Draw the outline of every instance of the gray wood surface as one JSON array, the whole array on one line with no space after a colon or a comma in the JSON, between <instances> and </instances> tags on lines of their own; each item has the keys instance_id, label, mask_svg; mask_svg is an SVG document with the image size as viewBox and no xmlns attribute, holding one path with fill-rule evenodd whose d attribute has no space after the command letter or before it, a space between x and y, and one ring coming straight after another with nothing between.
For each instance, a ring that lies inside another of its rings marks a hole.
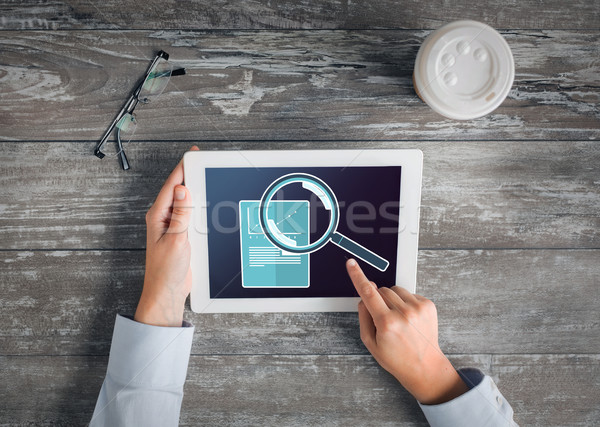
<instances>
[{"instance_id":1,"label":"gray wood surface","mask_svg":"<svg viewBox=\"0 0 600 427\"><path fill-rule=\"evenodd\" d=\"M253 31L207 32L163 30L159 31L110 31L2 32L0 38L2 88L0 94L0 121L4 124L2 138L6 140L68 141L97 141L144 72L154 52L160 47L169 52L173 63L186 68L188 75L172 78L164 94L154 103L138 107L135 140L256 140L518 140L597 140L600 135L600 63L600 37L597 31L503 31L515 57L516 67L515 82L507 100L494 112L483 118L461 122L446 119L435 113L417 97L412 86L412 70L418 48L430 31L323 31L259 32Z\"/></svg>"},{"instance_id":2,"label":"gray wood surface","mask_svg":"<svg viewBox=\"0 0 600 427\"><path fill-rule=\"evenodd\" d=\"M597 29L600 16L598 0L572 0L567 3L559 0L528 0L516 1L488 0L483 3L475 4L467 0L450 0L426 2L382 0L378 1L360 0L356 1L310 0L300 2L292 0L256 0L251 2L175 0L75 1L46 1L28 0L24 1L3 1L0 5L0 29L33 30L63 29L165 29L301 29L436 28L447 22L462 19L474 19L498 28L558 29Z\"/></svg>"},{"instance_id":3,"label":"gray wood surface","mask_svg":"<svg viewBox=\"0 0 600 427\"><path fill-rule=\"evenodd\" d=\"M143 216L169 172L192 143L206 149L420 148L425 154L417 292L432 299L438 307L441 346L456 366L476 366L492 376L523 426L595 426L600 418L600 165L600 2L596 0L510 2L487 0L477 5L463 0L437 2L393 1L156 1L0 1L0 425L84 425L90 418L105 371L115 314L133 314L143 281L145 231ZM356 313L193 314L187 310L185 318L197 325L181 418L181 425L427 425L414 400L375 363L360 341ZM416 52L430 31L454 19L475 19L497 27L512 48L516 67L515 84L502 106L484 118L457 123L435 114L414 93L411 78ZM169 51L172 63L187 68L187 76L173 78L158 102L137 107L138 130L126 149L133 169L123 173L115 159L97 160L92 149L159 48Z\"/></svg>"},{"instance_id":4,"label":"gray wood surface","mask_svg":"<svg viewBox=\"0 0 600 427\"><path fill-rule=\"evenodd\" d=\"M275 149L340 148L420 148L424 153L424 174L422 196L420 242L421 248L600 248L600 237L597 232L600 225L600 152L597 141L551 141L449 142L436 141L400 142L378 141L333 143L329 142L218 142L204 143L195 141L203 149ZM76 143L3 143L0 158L2 208L5 216L0 233L0 249L84 249L145 248L144 215L169 172L192 142L132 142L125 148L133 168L126 173L121 171L116 159L98 159L91 154L94 142Z\"/></svg>"},{"instance_id":5,"label":"gray wood surface","mask_svg":"<svg viewBox=\"0 0 600 427\"><path fill-rule=\"evenodd\" d=\"M414 400L368 355L259 355L191 356L181 417L181 425L313 425L336 426L359 425L397 425L422 426L427 425ZM515 420L525 426L594 426L600 415L597 401L600 390L600 357L596 355L505 355L456 354L449 357L456 367L477 367L491 374L504 396L511 404L516 413ZM12 357L0 356L0 363L7 367L0 371L0 382L8 392L0 408L0 419L27 420L33 424L55 425L60 424L79 425L89 421L106 368L106 356L80 356L40 357L22 356ZM77 389L77 399L73 395L73 389Z\"/></svg>"},{"instance_id":6,"label":"gray wood surface","mask_svg":"<svg viewBox=\"0 0 600 427\"><path fill-rule=\"evenodd\" d=\"M437 303L442 349L454 353L576 353L589 354L600 353L599 319L594 314L599 306L600 250L422 250L419 254L418 292ZM0 346L6 355L70 355L83 354L100 355L108 353L115 313L133 313L142 289L144 251L13 251L5 253L4 263L0 265L0 273L5 280L0 286ZM190 312L185 316L197 326L192 354L366 354L360 342L356 313L248 314L195 314ZM340 255L340 279L350 283L343 273L344 257Z\"/></svg>"}]
</instances>

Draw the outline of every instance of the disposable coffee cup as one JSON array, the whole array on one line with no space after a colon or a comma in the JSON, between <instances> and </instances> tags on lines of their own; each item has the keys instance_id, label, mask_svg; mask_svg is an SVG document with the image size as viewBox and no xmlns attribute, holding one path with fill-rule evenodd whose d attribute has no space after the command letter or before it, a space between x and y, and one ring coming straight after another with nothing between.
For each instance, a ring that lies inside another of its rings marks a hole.
<instances>
[{"instance_id":1,"label":"disposable coffee cup","mask_svg":"<svg viewBox=\"0 0 600 427\"><path fill-rule=\"evenodd\" d=\"M417 54L413 76L414 87L418 96L436 112L451 119L466 120L481 117L495 110L504 100L508 94L514 79L514 60L510 49L504 38L494 29L486 24L469 20L463 20L449 23L430 34L424 41Z\"/></svg>"}]
</instances>

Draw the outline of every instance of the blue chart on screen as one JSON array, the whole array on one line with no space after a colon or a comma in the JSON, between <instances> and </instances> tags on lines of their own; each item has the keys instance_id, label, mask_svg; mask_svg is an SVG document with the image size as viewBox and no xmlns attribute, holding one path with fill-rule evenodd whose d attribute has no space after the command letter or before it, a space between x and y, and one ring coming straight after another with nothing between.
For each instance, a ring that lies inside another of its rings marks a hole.
<instances>
[{"instance_id":1,"label":"blue chart on screen","mask_svg":"<svg viewBox=\"0 0 600 427\"><path fill-rule=\"evenodd\" d=\"M260 225L259 216L260 200L243 200L239 202L240 236L240 245L242 272L242 287L247 288L309 288L309 254L297 254L284 251L274 246L266 237ZM294 200L278 201L274 200L269 208L277 222L277 227L282 234L281 239L290 239L298 245L308 245L310 236L309 231L309 201L303 200Z\"/></svg>"}]
</instances>

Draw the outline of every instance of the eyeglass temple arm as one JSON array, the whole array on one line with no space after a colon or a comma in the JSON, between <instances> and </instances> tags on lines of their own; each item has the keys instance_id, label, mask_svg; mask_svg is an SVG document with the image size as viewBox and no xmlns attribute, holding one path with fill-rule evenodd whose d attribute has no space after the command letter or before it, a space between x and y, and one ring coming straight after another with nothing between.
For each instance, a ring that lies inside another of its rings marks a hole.
<instances>
[{"instance_id":1,"label":"eyeglass temple arm","mask_svg":"<svg viewBox=\"0 0 600 427\"><path fill-rule=\"evenodd\" d=\"M123 148L122 142L120 137L120 133L121 129L117 127L116 134L117 143L119 150L117 154L119 158L120 163L123 169L126 170L130 169L130 166L126 155Z\"/></svg>"},{"instance_id":2,"label":"eyeglass temple arm","mask_svg":"<svg viewBox=\"0 0 600 427\"><path fill-rule=\"evenodd\" d=\"M152 63L149 68L144 79L145 80L149 74L152 68L158 59L162 58L166 60L170 59L169 58L169 54L162 50L157 53L157 55ZM181 67L182 68L177 68L172 70L170 74L170 76L174 76L185 75L186 73L185 68Z\"/></svg>"},{"instance_id":3,"label":"eyeglass temple arm","mask_svg":"<svg viewBox=\"0 0 600 427\"><path fill-rule=\"evenodd\" d=\"M122 149L119 154L119 158L121 166L122 166L123 170L129 170L130 168L130 166L127 158L124 151Z\"/></svg>"},{"instance_id":4,"label":"eyeglass temple arm","mask_svg":"<svg viewBox=\"0 0 600 427\"><path fill-rule=\"evenodd\" d=\"M121 120L125 114L133 112L138 102L137 97L141 91L142 88L145 81L158 60L162 58L168 60L169 56L167 53L161 50L156 55L147 70L144 76L138 84L122 108L106 131L102 138L97 144L93 153L99 158L101 159L106 156L99 150L106 141L117 124Z\"/></svg>"}]
</instances>

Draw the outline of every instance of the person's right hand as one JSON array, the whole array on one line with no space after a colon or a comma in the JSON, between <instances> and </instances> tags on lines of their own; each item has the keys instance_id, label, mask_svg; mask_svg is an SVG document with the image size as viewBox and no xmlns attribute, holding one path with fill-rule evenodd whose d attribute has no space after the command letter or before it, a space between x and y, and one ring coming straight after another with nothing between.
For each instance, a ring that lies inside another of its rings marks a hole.
<instances>
[{"instance_id":1,"label":"person's right hand","mask_svg":"<svg viewBox=\"0 0 600 427\"><path fill-rule=\"evenodd\" d=\"M361 340L380 365L397 379L418 401L424 404L437 404L446 402L466 392L468 388L439 347L438 340L438 328L436 308L432 301L421 296L414 294L399 286L377 288L375 284L369 281L355 260L351 258L346 264L349 275L361 299L358 308Z\"/></svg>"}]
</instances>

